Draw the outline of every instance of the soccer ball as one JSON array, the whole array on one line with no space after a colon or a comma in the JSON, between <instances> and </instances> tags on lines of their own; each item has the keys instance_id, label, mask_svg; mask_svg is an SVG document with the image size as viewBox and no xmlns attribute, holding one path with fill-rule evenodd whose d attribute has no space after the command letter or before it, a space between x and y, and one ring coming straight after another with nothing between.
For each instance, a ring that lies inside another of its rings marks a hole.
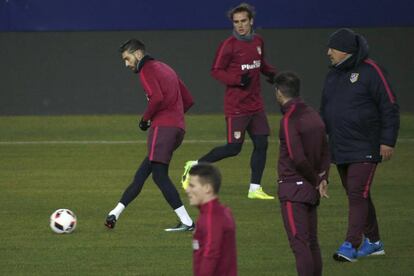
<instances>
[{"instance_id":1,"label":"soccer ball","mask_svg":"<svg viewBox=\"0 0 414 276\"><path fill-rule=\"evenodd\" d=\"M71 210L67 209L59 209L54 212L53 213L50 218L50 226L52 230L56 233L60 234L69 233L73 232L75 229L77 224L77 220L76 216Z\"/></svg>"}]
</instances>

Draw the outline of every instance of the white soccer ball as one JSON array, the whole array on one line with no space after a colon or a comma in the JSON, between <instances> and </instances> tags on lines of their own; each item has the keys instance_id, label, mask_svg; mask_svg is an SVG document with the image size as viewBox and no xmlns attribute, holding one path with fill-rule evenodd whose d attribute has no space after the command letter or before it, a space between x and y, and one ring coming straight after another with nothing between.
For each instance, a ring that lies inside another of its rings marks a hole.
<instances>
[{"instance_id":1,"label":"white soccer ball","mask_svg":"<svg viewBox=\"0 0 414 276\"><path fill-rule=\"evenodd\" d=\"M68 209L58 209L51 215L50 220L50 226L51 228L54 232L59 234L70 233L74 231L77 225L77 219L75 213Z\"/></svg>"}]
</instances>

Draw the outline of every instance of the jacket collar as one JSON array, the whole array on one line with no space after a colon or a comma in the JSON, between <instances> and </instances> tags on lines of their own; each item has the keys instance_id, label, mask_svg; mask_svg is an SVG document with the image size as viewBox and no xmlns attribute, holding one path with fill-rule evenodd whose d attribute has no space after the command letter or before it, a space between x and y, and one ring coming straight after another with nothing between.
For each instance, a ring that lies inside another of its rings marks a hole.
<instances>
[{"instance_id":1,"label":"jacket collar","mask_svg":"<svg viewBox=\"0 0 414 276\"><path fill-rule=\"evenodd\" d=\"M286 103L281 107L282 114L285 114L290 108L292 106L296 104L304 104L304 101L299 97L295 97L297 98L293 98Z\"/></svg>"},{"instance_id":2,"label":"jacket collar","mask_svg":"<svg viewBox=\"0 0 414 276\"><path fill-rule=\"evenodd\" d=\"M142 68L146 62L151 61L149 60L154 60L154 58L153 58L149 55L146 54L140 61L137 65L137 69L138 73L142 70Z\"/></svg>"},{"instance_id":3,"label":"jacket collar","mask_svg":"<svg viewBox=\"0 0 414 276\"><path fill-rule=\"evenodd\" d=\"M219 202L218 198L217 197L199 206L200 212L202 213L207 212L207 210L211 208L213 206L218 204Z\"/></svg>"},{"instance_id":4,"label":"jacket collar","mask_svg":"<svg viewBox=\"0 0 414 276\"><path fill-rule=\"evenodd\" d=\"M253 29L252 28L251 33L250 33L246 35L242 35L238 34L234 29L233 31L233 35L237 40L242 41L246 41L248 42L253 40L255 33Z\"/></svg>"}]
</instances>

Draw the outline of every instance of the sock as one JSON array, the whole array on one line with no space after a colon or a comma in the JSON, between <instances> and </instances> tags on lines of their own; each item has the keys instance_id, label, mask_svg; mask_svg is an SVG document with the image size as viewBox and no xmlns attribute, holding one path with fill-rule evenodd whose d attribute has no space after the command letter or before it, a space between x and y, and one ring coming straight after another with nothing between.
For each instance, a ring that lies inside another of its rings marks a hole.
<instances>
[{"instance_id":1,"label":"sock","mask_svg":"<svg viewBox=\"0 0 414 276\"><path fill-rule=\"evenodd\" d=\"M182 206L174 210L177 215L182 223L186 225L190 226L194 223L193 222L186 210L183 204Z\"/></svg>"},{"instance_id":2,"label":"sock","mask_svg":"<svg viewBox=\"0 0 414 276\"><path fill-rule=\"evenodd\" d=\"M255 184L251 183L250 185L249 192L253 192L260 188L262 186L259 184Z\"/></svg>"},{"instance_id":3,"label":"sock","mask_svg":"<svg viewBox=\"0 0 414 276\"><path fill-rule=\"evenodd\" d=\"M110 211L109 215L115 215L116 219L118 220L119 217L122 212L125 208L125 206L123 204L119 202L115 208L111 211Z\"/></svg>"}]
</instances>

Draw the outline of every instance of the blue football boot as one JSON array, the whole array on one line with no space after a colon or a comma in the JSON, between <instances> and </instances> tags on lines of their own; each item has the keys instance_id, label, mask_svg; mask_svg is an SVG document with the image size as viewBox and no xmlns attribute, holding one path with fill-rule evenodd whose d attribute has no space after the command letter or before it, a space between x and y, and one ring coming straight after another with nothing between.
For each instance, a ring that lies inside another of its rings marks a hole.
<instances>
[{"instance_id":1,"label":"blue football boot","mask_svg":"<svg viewBox=\"0 0 414 276\"><path fill-rule=\"evenodd\" d=\"M357 251L352 245L350 242L345 241L334 254L333 256L334 260L342 262L356 262L357 260Z\"/></svg>"},{"instance_id":2,"label":"blue football boot","mask_svg":"<svg viewBox=\"0 0 414 276\"><path fill-rule=\"evenodd\" d=\"M357 257L363 257L375 255L385 255L384 246L382 242L380 241L375 242L373 243L367 238L366 237L362 245L359 249L357 253Z\"/></svg>"}]
</instances>

